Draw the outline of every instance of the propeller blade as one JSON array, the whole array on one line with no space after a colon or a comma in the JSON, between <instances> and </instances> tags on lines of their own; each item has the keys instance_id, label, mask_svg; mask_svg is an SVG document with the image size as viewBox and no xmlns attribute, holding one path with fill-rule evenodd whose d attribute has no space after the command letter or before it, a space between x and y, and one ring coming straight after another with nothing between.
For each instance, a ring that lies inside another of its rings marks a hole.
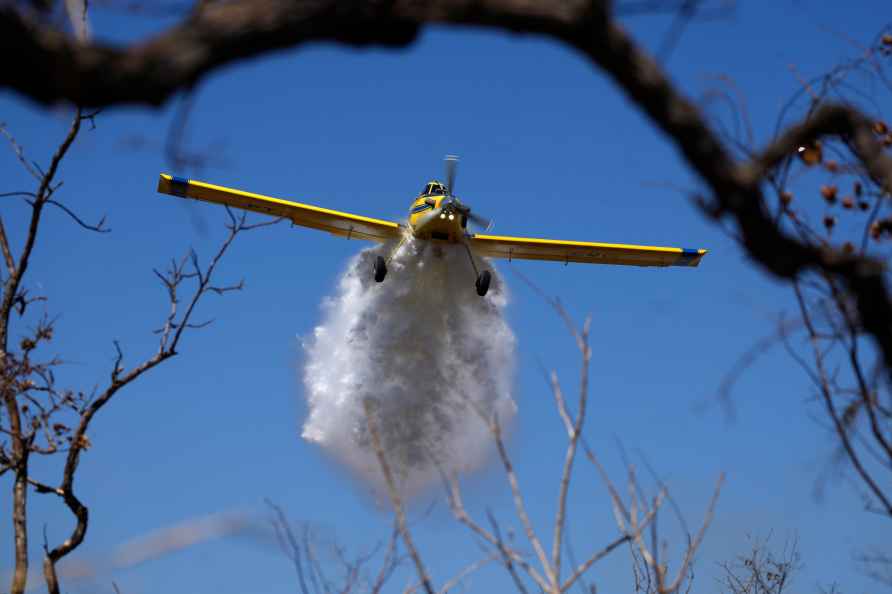
<instances>
[{"instance_id":1,"label":"propeller blade","mask_svg":"<svg viewBox=\"0 0 892 594\"><path fill-rule=\"evenodd\" d=\"M484 231L488 231L494 225L492 220L473 213L468 213L468 220L484 230Z\"/></svg>"},{"instance_id":2,"label":"propeller blade","mask_svg":"<svg viewBox=\"0 0 892 594\"><path fill-rule=\"evenodd\" d=\"M447 189L450 195L454 195L454 185L458 160L458 156L454 155L448 155L445 157L446 179Z\"/></svg>"},{"instance_id":3,"label":"propeller blade","mask_svg":"<svg viewBox=\"0 0 892 594\"><path fill-rule=\"evenodd\" d=\"M468 221L485 230L489 230L493 224L492 220L473 213L471 211L470 207L461 202L455 195L454 187L458 161L459 157L455 155L446 155L445 160L446 184L447 190L450 196L450 205L457 211L468 217Z\"/></svg>"}]
</instances>

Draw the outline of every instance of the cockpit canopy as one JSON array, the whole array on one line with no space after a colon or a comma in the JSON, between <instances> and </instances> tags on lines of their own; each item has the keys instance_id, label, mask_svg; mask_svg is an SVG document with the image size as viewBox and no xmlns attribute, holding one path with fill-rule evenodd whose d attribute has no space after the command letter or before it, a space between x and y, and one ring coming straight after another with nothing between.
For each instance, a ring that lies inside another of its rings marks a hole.
<instances>
[{"instance_id":1,"label":"cockpit canopy","mask_svg":"<svg viewBox=\"0 0 892 594\"><path fill-rule=\"evenodd\" d=\"M435 180L427 183L422 191L421 196L439 195L443 195L447 194L446 187L440 182Z\"/></svg>"}]
</instances>

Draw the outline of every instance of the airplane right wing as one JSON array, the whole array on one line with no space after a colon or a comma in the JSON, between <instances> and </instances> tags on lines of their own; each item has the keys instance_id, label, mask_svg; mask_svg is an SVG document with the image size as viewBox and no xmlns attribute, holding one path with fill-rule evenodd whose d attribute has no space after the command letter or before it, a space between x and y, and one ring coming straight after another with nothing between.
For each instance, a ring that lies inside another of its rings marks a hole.
<instances>
[{"instance_id":1,"label":"airplane right wing","mask_svg":"<svg viewBox=\"0 0 892 594\"><path fill-rule=\"evenodd\" d=\"M492 258L543 260L597 264L629 265L638 266L683 266L696 267L707 252L705 249L696 249L571 241L476 234L469 238L470 246L477 255Z\"/></svg>"}]
</instances>

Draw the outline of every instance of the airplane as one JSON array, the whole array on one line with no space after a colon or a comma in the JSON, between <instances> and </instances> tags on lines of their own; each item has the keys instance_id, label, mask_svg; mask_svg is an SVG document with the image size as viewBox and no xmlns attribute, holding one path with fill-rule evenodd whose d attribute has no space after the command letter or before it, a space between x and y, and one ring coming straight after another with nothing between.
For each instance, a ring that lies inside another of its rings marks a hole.
<instances>
[{"instance_id":1,"label":"airplane","mask_svg":"<svg viewBox=\"0 0 892 594\"><path fill-rule=\"evenodd\" d=\"M387 275L387 265L409 236L434 243L460 244L465 248L476 277L475 285L478 296L486 296L492 276L482 258L520 259L597 264L644 266L697 266L708 250L698 249L573 241L491 235L467 232L469 222L488 231L492 222L475 213L454 194L457 157L450 155L446 157L446 183L431 179L411 204L407 223L401 223L362 216L224 187L162 173L158 181L157 191L164 194L214 203L288 219L296 225L322 230L338 236L382 243L395 242L387 257L375 256L372 273L375 281L381 283Z\"/></svg>"}]
</instances>

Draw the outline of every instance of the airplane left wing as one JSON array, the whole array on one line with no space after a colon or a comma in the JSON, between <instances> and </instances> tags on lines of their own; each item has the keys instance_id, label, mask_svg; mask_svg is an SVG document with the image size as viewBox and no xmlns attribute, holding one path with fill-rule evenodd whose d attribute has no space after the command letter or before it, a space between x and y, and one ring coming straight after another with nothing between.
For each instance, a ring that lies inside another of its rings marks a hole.
<instances>
[{"instance_id":1,"label":"airplane left wing","mask_svg":"<svg viewBox=\"0 0 892 594\"><path fill-rule=\"evenodd\" d=\"M381 243L400 238L402 231L401 226L397 223L280 199L173 176L166 174L160 174L157 191L165 194L225 205L260 213L290 219L294 224L325 231L342 237L369 240Z\"/></svg>"},{"instance_id":2,"label":"airplane left wing","mask_svg":"<svg viewBox=\"0 0 892 594\"><path fill-rule=\"evenodd\" d=\"M478 255L491 258L543 260L597 264L629 265L638 266L684 266L697 267L707 250L697 249L570 241L475 234L469 238L470 246Z\"/></svg>"}]
</instances>

